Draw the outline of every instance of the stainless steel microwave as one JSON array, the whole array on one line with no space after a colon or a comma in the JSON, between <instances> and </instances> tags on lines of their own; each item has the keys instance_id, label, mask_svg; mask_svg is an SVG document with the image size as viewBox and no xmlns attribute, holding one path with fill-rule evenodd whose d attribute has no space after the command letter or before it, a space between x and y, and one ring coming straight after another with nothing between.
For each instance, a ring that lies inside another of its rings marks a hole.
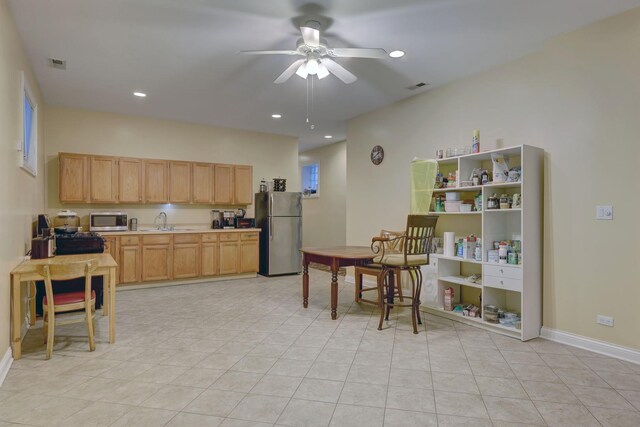
<instances>
[{"instance_id":1,"label":"stainless steel microwave","mask_svg":"<svg viewBox=\"0 0 640 427\"><path fill-rule=\"evenodd\" d=\"M90 215L90 220L89 227L90 231L128 231L128 217L127 213L119 212L92 212Z\"/></svg>"}]
</instances>

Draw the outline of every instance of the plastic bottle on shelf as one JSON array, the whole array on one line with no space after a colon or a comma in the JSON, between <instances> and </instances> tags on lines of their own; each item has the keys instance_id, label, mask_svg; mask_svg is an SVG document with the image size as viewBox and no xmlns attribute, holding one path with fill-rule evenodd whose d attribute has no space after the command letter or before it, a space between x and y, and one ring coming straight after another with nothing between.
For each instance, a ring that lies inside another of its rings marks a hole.
<instances>
[{"instance_id":1,"label":"plastic bottle on shelf","mask_svg":"<svg viewBox=\"0 0 640 427\"><path fill-rule=\"evenodd\" d=\"M477 261L481 262L482 260L482 247L481 238L477 238L476 243L475 251L474 256L475 261Z\"/></svg>"},{"instance_id":2,"label":"plastic bottle on shelf","mask_svg":"<svg viewBox=\"0 0 640 427\"><path fill-rule=\"evenodd\" d=\"M473 135L472 152L475 153L479 153L480 151L480 141L479 130L474 130Z\"/></svg>"}]
</instances>

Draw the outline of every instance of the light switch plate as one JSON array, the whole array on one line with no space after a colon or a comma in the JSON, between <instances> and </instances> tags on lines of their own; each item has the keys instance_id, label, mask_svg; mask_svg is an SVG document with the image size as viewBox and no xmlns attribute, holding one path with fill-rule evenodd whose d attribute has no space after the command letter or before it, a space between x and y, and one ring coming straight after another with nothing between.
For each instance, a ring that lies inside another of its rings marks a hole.
<instances>
[{"instance_id":1,"label":"light switch plate","mask_svg":"<svg viewBox=\"0 0 640 427\"><path fill-rule=\"evenodd\" d=\"M596 219L599 220L612 220L613 218L613 207L610 205L600 205L596 206Z\"/></svg>"}]
</instances>

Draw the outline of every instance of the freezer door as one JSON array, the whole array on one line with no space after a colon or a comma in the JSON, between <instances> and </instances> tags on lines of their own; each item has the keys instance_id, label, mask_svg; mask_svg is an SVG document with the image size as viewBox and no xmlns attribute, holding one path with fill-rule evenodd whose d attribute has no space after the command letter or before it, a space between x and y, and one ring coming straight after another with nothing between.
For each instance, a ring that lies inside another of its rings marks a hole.
<instances>
[{"instance_id":1,"label":"freezer door","mask_svg":"<svg viewBox=\"0 0 640 427\"><path fill-rule=\"evenodd\" d=\"M268 275L274 275L298 273L301 271L301 217L269 217L268 247L269 255L269 262Z\"/></svg>"},{"instance_id":2,"label":"freezer door","mask_svg":"<svg viewBox=\"0 0 640 427\"><path fill-rule=\"evenodd\" d=\"M301 216L302 205L301 202L301 193L297 192L268 192L269 202L269 211L266 215L275 217L280 216Z\"/></svg>"}]
</instances>

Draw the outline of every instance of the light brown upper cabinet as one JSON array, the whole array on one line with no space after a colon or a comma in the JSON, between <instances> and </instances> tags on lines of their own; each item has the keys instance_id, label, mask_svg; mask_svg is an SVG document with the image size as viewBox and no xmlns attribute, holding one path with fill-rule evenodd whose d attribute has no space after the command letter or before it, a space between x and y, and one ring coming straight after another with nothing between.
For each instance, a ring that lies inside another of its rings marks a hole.
<instances>
[{"instance_id":1,"label":"light brown upper cabinet","mask_svg":"<svg viewBox=\"0 0 640 427\"><path fill-rule=\"evenodd\" d=\"M143 176L143 169L142 160L138 159L120 158L118 161L118 201L121 203L140 203L142 200Z\"/></svg>"},{"instance_id":2,"label":"light brown upper cabinet","mask_svg":"<svg viewBox=\"0 0 640 427\"><path fill-rule=\"evenodd\" d=\"M253 183L252 166L244 166L236 165L234 168L234 204L241 205L247 205L253 203Z\"/></svg>"},{"instance_id":3,"label":"light brown upper cabinet","mask_svg":"<svg viewBox=\"0 0 640 427\"><path fill-rule=\"evenodd\" d=\"M169 164L169 202L174 203L189 203L191 200L191 162L170 161Z\"/></svg>"},{"instance_id":4,"label":"light brown upper cabinet","mask_svg":"<svg viewBox=\"0 0 640 427\"><path fill-rule=\"evenodd\" d=\"M90 156L90 177L89 181L90 187L90 198L91 202L100 203L116 203L118 200L118 159L114 157Z\"/></svg>"},{"instance_id":5,"label":"light brown upper cabinet","mask_svg":"<svg viewBox=\"0 0 640 427\"><path fill-rule=\"evenodd\" d=\"M228 204L226 205L234 204L234 180L233 165L219 164L214 164L214 202L217 204Z\"/></svg>"},{"instance_id":6,"label":"light brown upper cabinet","mask_svg":"<svg viewBox=\"0 0 640 427\"><path fill-rule=\"evenodd\" d=\"M59 198L60 202L75 203L79 203L88 202L89 192L89 188L88 184L89 178L89 173L88 156L84 155L75 154L59 153Z\"/></svg>"},{"instance_id":7,"label":"light brown upper cabinet","mask_svg":"<svg viewBox=\"0 0 640 427\"><path fill-rule=\"evenodd\" d=\"M213 171L214 165L207 163L192 163L192 203L204 203L209 204L213 203L214 175Z\"/></svg>"},{"instance_id":8,"label":"light brown upper cabinet","mask_svg":"<svg viewBox=\"0 0 640 427\"><path fill-rule=\"evenodd\" d=\"M144 199L146 203L168 203L168 162L161 160L144 160Z\"/></svg>"}]
</instances>

